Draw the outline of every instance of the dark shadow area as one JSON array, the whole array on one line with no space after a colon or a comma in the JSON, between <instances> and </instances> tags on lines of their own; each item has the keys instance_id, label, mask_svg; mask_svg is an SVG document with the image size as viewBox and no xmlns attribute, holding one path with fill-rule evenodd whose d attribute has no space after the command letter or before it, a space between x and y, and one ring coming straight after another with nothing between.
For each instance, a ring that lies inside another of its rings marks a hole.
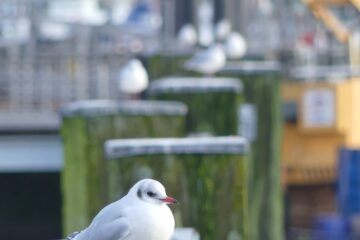
<instances>
[{"instance_id":1,"label":"dark shadow area","mask_svg":"<svg viewBox=\"0 0 360 240\"><path fill-rule=\"evenodd\" d=\"M48 240L61 238L61 204L60 181L60 173L10 173L8 174L0 174L0 189L1 193L0 202L0 239L18 240L31 239Z\"/></svg>"}]
</instances>

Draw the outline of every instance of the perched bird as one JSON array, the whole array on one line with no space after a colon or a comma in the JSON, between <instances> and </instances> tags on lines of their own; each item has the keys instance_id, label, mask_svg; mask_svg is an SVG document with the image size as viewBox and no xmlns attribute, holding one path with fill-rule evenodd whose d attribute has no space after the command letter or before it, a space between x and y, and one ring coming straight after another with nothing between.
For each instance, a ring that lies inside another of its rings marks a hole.
<instances>
[{"instance_id":1,"label":"perched bird","mask_svg":"<svg viewBox=\"0 0 360 240\"><path fill-rule=\"evenodd\" d=\"M177 39L180 46L187 47L192 47L196 45L197 41L197 33L195 27L191 24L186 24L182 26L178 33Z\"/></svg>"},{"instance_id":2,"label":"perched bird","mask_svg":"<svg viewBox=\"0 0 360 240\"><path fill-rule=\"evenodd\" d=\"M228 20L224 19L218 21L215 26L215 36L217 41L222 42L225 40L230 33L231 31L231 24Z\"/></svg>"},{"instance_id":3,"label":"perched bird","mask_svg":"<svg viewBox=\"0 0 360 240\"><path fill-rule=\"evenodd\" d=\"M224 44L225 47L226 57L230 59L238 59L242 57L246 54L247 49L247 45L245 40L243 36L239 33L235 32L233 32L229 34Z\"/></svg>"},{"instance_id":4,"label":"perched bird","mask_svg":"<svg viewBox=\"0 0 360 240\"><path fill-rule=\"evenodd\" d=\"M167 204L173 204L178 202L173 198L167 196L163 185L158 181L150 179L145 179L136 183L130 190L126 196L102 209L95 217L89 227L80 232L69 235L68 240L156 240L169 240L174 230L175 223L173 215Z\"/></svg>"},{"instance_id":5,"label":"perched bird","mask_svg":"<svg viewBox=\"0 0 360 240\"><path fill-rule=\"evenodd\" d=\"M119 71L119 79L118 83L119 89L122 93L129 94L137 94L145 90L148 86L148 81L149 83L148 76L146 70L142 64L138 59L134 59L130 61Z\"/></svg>"},{"instance_id":6,"label":"perched bird","mask_svg":"<svg viewBox=\"0 0 360 240\"><path fill-rule=\"evenodd\" d=\"M218 71L222 69L225 64L226 60L225 54L223 48L220 44L214 44L208 48L199 52L195 54L192 58L185 62L184 67L185 69L199 72L209 76L214 74Z\"/></svg>"}]
</instances>

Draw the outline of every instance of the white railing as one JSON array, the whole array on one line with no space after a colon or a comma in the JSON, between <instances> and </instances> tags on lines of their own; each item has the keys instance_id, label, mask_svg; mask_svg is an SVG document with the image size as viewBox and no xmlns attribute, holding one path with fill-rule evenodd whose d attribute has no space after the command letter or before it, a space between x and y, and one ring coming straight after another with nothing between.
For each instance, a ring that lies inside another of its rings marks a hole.
<instances>
[{"instance_id":1,"label":"white railing","mask_svg":"<svg viewBox=\"0 0 360 240\"><path fill-rule=\"evenodd\" d=\"M127 62L127 57L119 55L89 56L80 56L76 55L64 56L37 56L32 59L19 59L11 62L6 59L0 63L0 111L57 111L60 106L76 100L93 99L113 99L118 97L117 81L118 77L118 72L122 65Z\"/></svg>"}]
</instances>

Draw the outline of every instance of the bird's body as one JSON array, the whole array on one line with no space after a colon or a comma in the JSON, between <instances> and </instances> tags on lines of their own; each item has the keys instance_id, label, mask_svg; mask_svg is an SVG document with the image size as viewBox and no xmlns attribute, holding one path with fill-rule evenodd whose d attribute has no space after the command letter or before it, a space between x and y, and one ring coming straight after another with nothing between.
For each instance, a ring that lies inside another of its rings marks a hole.
<instances>
[{"instance_id":1,"label":"bird's body","mask_svg":"<svg viewBox=\"0 0 360 240\"><path fill-rule=\"evenodd\" d=\"M214 45L204 50L197 53L189 60L184 65L185 69L199 72L208 75L212 75L216 73L218 71L222 69L225 64L226 60L225 54L223 49L221 45L217 44Z\"/></svg>"},{"instance_id":2,"label":"bird's body","mask_svg":"<svg viewBox=\"0 0 360 240\"><path fill-rule=\"evenodd\" d=\"M244 37L240 34L236 32L233 32L229 34L225 42L225 47L226 57L230 59L238 59L242 57L246 54L247 49L247 45L245 40Z\"/></svg>"},{"instance_id":3,"label":"bird's body","mask_svg":"<svg viewBox=\"0 0 360 240\"><path fill-rule=\"evenodd\" d=\"M74 237L68 239L77 240L163 240L169 240L174 230L175 222L171 211L165 203L174 203L175 199L166 196L164 187L156 180L146 179L139 182L132 187L127 195L115 202L103 208L93 220L89 227L79 233ZM150 193L155 195L150 197Z\"/></svg>"},{"instance_id":4,"label":"bird's body","mask_svg":"<svg viewBox=\"0 0 360 240\"><path fill-rule=\"evenodd\" d=\"M137 94L145 90L148 86L148 75L145 68L144 67L140 61L136 59L133 59L122 68L119 73L119 83L118 81L119 88L122 93L129 94Z\"/></svg>"}]
</instances>

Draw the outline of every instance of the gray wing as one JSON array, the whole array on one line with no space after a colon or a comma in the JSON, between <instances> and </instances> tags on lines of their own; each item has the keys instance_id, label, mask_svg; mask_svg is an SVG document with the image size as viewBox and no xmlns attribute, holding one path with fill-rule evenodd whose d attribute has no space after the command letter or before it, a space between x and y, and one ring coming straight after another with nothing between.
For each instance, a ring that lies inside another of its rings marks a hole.
<instances>
[{"instance_id":1,"label":"gray wing","mask_svg":"<svg viewBox=\"0 0 360 240\"><path fill-rule=\"evenodd\" d=\"M192 58L187 61L186 61L184 65L185 69L192 70L196 69L195 70L209 58L209 55L208 50L203 50L195 54Z\"/></svg>"},{"instance_id":2,"label":"gray wing","mask_svg":"<svg viewBox=\"0 0 360 240\"><path fill-rule=\"evenodd\" d=\"M70 236L69 234L65 240L71 240L75 239L75 237L79 235L81 232L74 232L70 234Z\"/></svg>"},{"instance_id":3,"label":"gray wing","mask_svg":"<svg viewBox=\"0 0 360 240\"><path fill-rule=\"evenodd\" d=\"M121 218L109 223L102 227L101 232L101 238L98 239L111 240L125 240L130 234L130 225L127 220L124 219L126 218Z\"/></svg>"},{"instance_id":4,"label":"gray wing","mask_svg":"<svg viewBox=\"0 0 360 240\"><path fill-rule=\"evenodd\" d=\"M126 240L130 233L131 226L130 225L126 219L122 217L110 222L106 223L95 224L91 226L83 232L76 236L75 240Z\"/></svg>"}]
</instances>

